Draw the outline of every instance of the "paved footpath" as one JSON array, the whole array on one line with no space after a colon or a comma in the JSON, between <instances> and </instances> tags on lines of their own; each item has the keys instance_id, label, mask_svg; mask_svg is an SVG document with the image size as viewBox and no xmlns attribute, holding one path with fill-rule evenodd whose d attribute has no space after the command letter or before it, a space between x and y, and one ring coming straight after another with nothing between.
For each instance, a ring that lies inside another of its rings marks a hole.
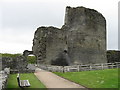
<instances>
[{"instance_id":1,"label":"paved footpath","mask_svg":"<svg viewBox=\"0 0 120 90\"><path fill-rule=\"evenodd\" d=\"M67 80L56 75L51 72L45 71L38 68L37 68L34 74L35 74L38 79L48 88L84 88L85 90L85 87L81 86L80 85L73 82Z\"/></svg>"}]
</instances>

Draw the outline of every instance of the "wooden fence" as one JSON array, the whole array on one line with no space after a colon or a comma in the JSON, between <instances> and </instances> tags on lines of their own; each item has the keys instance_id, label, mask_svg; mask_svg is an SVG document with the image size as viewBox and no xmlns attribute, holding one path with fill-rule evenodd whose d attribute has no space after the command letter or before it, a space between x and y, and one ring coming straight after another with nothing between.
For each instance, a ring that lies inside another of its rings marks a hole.
<instances>
[{"instance_id":1,"label":"wooden fence","mask_svg":"<svg viewBox=\"0 0 120 90\"><path fill-rule=\"evenodd\" d=\"M98 70L109 69L116 68L120 68L120 62L116 62L114 63L108 63L94 64L83 64L79 65L65 66L59 66L45 65L47 66L43 65L38 65L39 68L49 71L54 72L74 72L85 71Z\"/></svg>"}]
</instances>

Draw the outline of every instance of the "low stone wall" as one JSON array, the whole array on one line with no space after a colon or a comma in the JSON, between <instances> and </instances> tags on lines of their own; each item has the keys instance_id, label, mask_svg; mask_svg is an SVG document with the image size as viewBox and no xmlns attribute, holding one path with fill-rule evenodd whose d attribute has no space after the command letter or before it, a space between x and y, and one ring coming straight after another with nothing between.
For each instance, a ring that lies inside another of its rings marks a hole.
<instances>
[{"instance_id":1,"label":"low stone wall","mask_svg":"<svg viewBox=\"0 0 120 90\"><path fill-rule=\"evenodd\" d=\"M5 68L4 70L0 71L0 90L2 90L6 87L8 78L10 73L10 68Z\"/></svg>"},{"instance_id":2,"label":"low stone wall","mask_svg":"<svg viewBox=\"0 0 120 90\"><path fill-rule=\"evenodd\" d=\"M120 68L120 62L116 62L114 63L109 63L95 64L86 64L82 65L84 64L79 65L65 66L58 66L44 65L38 65L39 68L49 71L54 72L74 72L85 71L98 70L109 69L116 68Z\"/></svg>"},{"instance_id":3,"label":"low stone wall","mask_svg":"<svg viewBox=\"0 0 120 90\"><path fill-rule=\"evenodd\" d=\"M34 64L28 64L26 68L26 69L19 70L17 69L12 69L10 70L10 74L23 73L34 73L36 68L36 65Z\"/></svg>"},{"instance_id":4,"label":"low stone wall","mask_svg":"<svg viewBox=\"0 0 120 90\"><path fill-rule=\"evenodd\" d=\"M9 68L10 66L10 69L15 69L22 70L23 69L24 70L27 66L28 65L27 60L24 56L20 55L22 56L10 57L2 57L2 70L4 70L4 68Z\"/></svg>"},{"instance_id":5,"label":"low stone wall","mask_svg":"<svg viewBox=\"0 0 120 90\"><path fill-rule=\"evenodd\" d=\"M10 74L23 73L34 73L35 71L36 70L32 70L27 69L20 71L16 70L12 70L11 69Z\"/></svg>"},{"instance_id":6,"label":"low stone wall","mask_svg":"<svg viewBox=\"0 0 120 90\"><path fill-rule=\"evenodd\" d=\"M38 65L39 68L49 71L54 72L63 72L64 71L64 67L62 66L58 66L46 65L47 66L43 65Z\"/></svg>"}]
</instances>

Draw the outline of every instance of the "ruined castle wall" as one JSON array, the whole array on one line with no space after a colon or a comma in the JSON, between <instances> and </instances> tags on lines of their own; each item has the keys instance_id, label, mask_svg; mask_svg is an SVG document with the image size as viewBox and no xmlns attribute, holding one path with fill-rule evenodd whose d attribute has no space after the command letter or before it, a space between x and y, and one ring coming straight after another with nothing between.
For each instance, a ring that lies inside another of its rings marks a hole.
<instances>
[{"instance_id":1,"label":"ruined castle wall","mask_svg":"<svg viewBox=\"0 0 120 90\"><path fill-rule=\"evenodd\" d=\"M46 36L46 31L45 27L40 27L42 28L38 28L35 33L33 41L33 45L32 50L33 48L33 53L37 58L37 63L38 63L43 60L46 56L46 39L45 34Z\"/></svg>"},{"instance_id":2,"label":"ruined castle wall","mask_svg":"<svg viewBox=\"0 0 120 90\"><path fill-rule=\"evenodd\" d=\"M64 29L67 30L68 30L67 36L68 44L68 49L69 55L73 63L101 63L106 62L106 22L104 17L98 12L94 10L88 9L83 7L73 8L67 7L66 10L66 15L67 19L65 19L65 24Z\"/></svg>"},{"instance_id":3,"label":"ruined castle wall","mask_svg":"<svg viewBox=\"0 0 120 90\"><path fill-rule=\"evenodd\" d=\"M59 29L55 28L48 28L48 30L46 38L46 63L48 64L52 64L52 61L57 60L55 59L59 58L59 54L61 54L63 52L64 48L65 44L64 46L65 41L64 36L65 36L63 32Z\"/></svg>"},{"instance_id":4,"label":"ruined castle wall","mask_svg":"<svg viewBox=\"0 0 120 90\"><path fill-rule=\"evenodd\" d=\"M40 64L44 64L63 65L67 65L66 62L68 63L68 62L72 64L78 64L99 63L103 63L107 62L106 55L106 21L102 14L101 14L95 10L82 7L73 8L69 7L67 7L66 10L65 19L65 23L61 29L60 29L53 27L40 27L36 30L35 35L33 41L33 53L37 58L38 63Z\"/></svg>"},{"instance_id":5,"label":"ruined castle wall","mask_svg":"<svg viewBox=\"0 0 120 90\"><path fill-rule=\"evenodd\" d=\"M64 32L57 28L53 27L41 27L39 28L38 28L35 34L34 41L35 44L33 46L33 53L39 58L37 58L39 63L50 64L53 62L50 62L56 60L59 56L60 53L62 53L65 47L65 41L64 36L65 38Z\"/></svg>"}]
</instances>

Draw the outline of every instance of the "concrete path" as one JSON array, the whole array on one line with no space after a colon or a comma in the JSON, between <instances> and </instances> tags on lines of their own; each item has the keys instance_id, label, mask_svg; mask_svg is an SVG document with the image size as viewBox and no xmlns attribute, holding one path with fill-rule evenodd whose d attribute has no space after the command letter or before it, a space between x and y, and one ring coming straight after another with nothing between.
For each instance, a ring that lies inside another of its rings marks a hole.
<instances>
[{"instance_id":1,"label":"concrete path","mask_svg":"<svg viewBox=\"0 0 120 90\"><path fill-rule=\"evenodd\" d=\"M34 74L35 74L38 79L48 88L84 88L84 87L77 84L73 82L71 82L56 75L51 72L45 71L38 68L37 68Z\"/></svg>"}]
</instances>

